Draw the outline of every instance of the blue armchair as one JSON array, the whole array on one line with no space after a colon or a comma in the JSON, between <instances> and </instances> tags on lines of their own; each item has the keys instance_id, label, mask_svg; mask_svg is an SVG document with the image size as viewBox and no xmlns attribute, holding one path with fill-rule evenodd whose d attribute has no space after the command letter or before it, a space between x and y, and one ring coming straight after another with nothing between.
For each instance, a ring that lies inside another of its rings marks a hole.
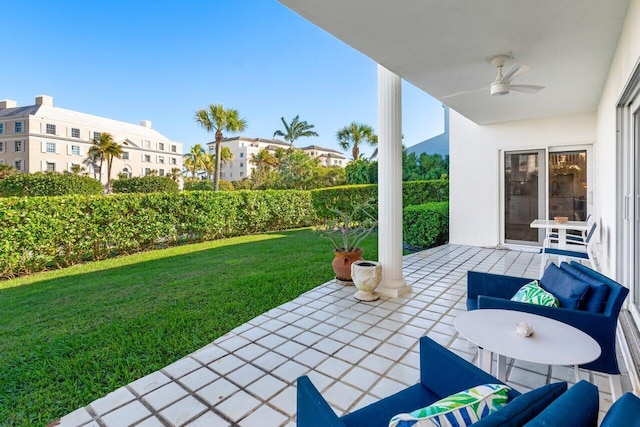
<instances>
[{"instance_id":1,"label":"blue armchair","mask_svg":"<svg viewBox=\"0 0 640 427\"><path fill-rule=\"evenodd\" d=\"M629 290L611 279L573 260L570 265L585 275L604 284L611 288L602 313L574 309L551 307L510 301L521 286L533 280L528 278L515 277L470 271L468 273L468 285L467 306L468 310L481 309L507 309L527 312L540 315L554 319L576 327L589 335L597 341L601 348L601 356L593 362L580 366L583 368L608 374L612 376L618 376L620 372L616 355L616 326L619 312ZM613 395L619 397L620 391L619 377L610 377Z\"/></svg>"},{"instance_id":2,"label":"blue armchair","mask_svg":"<svg viewBox=\"0 0 640 427\"><path fill-rule=\"evenodd\" d=\"M420 382L384 399L339 418L311 382L306 375L297 379L297 426L302 427L346 427L350 426L387 427L390 419L396 414L409 412L426 406L442 398L468 388L487 383L501 383L497 379L456 355L427 337L421 337L420 342ZM511 390L508 396L510 400L521 394L515 390Z\"/></svg>"}]
</instances>

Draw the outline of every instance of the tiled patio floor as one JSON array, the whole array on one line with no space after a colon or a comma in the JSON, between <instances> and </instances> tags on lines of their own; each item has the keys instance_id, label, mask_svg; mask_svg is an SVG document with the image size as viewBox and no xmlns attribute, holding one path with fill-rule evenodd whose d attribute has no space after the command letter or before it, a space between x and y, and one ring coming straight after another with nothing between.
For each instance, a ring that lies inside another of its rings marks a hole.
<instances>
[{"instance_id":1,"label":"tiled patio floor","mask_svg":"<svg viewBox=\"0 0 640 427\"><path fill-rule=\"evenodd\" d=\"M465 309L466 271L474 270L537 278L540 263L533 253L451 245L446 245L404 257L405 280L414 287L408 297L383 299L369 303L358 302L353 299L354 288L328 282L275 309L268 312L235 329L206 347L156 372L119 389L64 417L60 426L241 426L246 427L295 426L296 378L307 373L338 414L349 412L418 382L418 338L425 334L471 361L475 359L475 351L457 333L453 325L455 317ZM549 367L516 361L509 369L508 383L522 392L556 380L573 381L572 369L565 367ZM611 405L607 378L596 374L594 380L600 389L601 412ZM623 375L623 389L630 389L628 378Z\"/></svg>"}]
</instances>

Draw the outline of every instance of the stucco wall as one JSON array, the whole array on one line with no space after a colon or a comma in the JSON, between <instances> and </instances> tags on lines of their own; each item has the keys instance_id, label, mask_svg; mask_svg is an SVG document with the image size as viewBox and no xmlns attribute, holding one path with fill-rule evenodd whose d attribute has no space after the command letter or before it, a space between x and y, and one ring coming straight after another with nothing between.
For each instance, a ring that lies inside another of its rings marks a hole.
<instances>
[{"instance_id":1,"label":"stucco wall","mask_svg":"<svg viewBox=\"0 0 640 427\"><path fill-rule=\"evenodd\" d=\"M591 144L596 140L596 112L574 115L479 126L455 112L451 110L450 152L450 243L495 247L500 243L500 150L541 149L552 147ZM523 96L517 93L512 96Z\"/></svg>"},{"instance_id":2,"label":"stucco wall","mask_svg":"<svg viewBox=\"0 0 640 427\"><path fill-rule=\"evenodd\" d=\"M640 58L640 0L635 0L631 3L605 86L598 108L597 129L597 179L596 191L600 194L599 215L602 228L601 232L602 240L599 256L599 260L603 271L614 276L616 269L616 217L617 213L616 202L616 154L617 144L616 107L619 99Z\"/></svg>"}]
</instances>

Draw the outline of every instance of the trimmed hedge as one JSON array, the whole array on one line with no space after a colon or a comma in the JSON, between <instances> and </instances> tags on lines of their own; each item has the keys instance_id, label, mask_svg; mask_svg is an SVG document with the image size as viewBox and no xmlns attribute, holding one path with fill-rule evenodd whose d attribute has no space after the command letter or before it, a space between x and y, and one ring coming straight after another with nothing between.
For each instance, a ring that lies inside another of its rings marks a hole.
<instances>
[{"instance_id":1,"label":"trimmed hedge","mask_svg":"<svg viewBox=\"0 0 640 427\"><path fill-rule=\"evenodd\" d=\"M307 226L315 220L309 191L284 191L184 192L180 193L122 194L107 196L74 196L27 198L8 198L0 200L0 278L8 278L53 268L60 268L84 261L102 259L118 254L125 254L168 245Z\"/></svg>"},{"instance_id":2,"label":"trimmed hedge","mask_svg":"<svg viewBox=\"0 0 640 427\"><path fill-rule=\"evenodd\" d=\"M364 203L369 200L373 200L372 204L377 208L378 198L378 184L364 184L362 185L351 185L334 187L312 190L313 205L317 215L323 219L332 218L334 215L332 209L337 209L343 211L350 211L355 203ZM415 181L403 182L403 206L417 205L429 202L435 202L448 201L449 187L449 180L433 180L431 181Z\"/></svg>"},{"instance_id":3,"label":"trimmed hedge","mask_svg":"<svg viewBox=\"0 0 640 427\"><path fill-rule=\"evenodd\" d=\"M99 181L91 177L72 174L68 173L46 172L38 172L36 173L20 173L8 176L0 181L0 196L5 197L9 197L16 196L20 197L31 196L59 196L75 194L88 195L97 195L102 194L103 188Z\"/></svg>"},{"instance_id":4,"label":"trimmed hedge","mask_svg":"<svg viewBox=\"0 0 640 427\"><path fill-rule=\"evenodd\" d=\"M408 206L403 209L403 236L405 243L414 246L424 247L424 248L436 246L446 243L449 237L449 202L432 202L419 205Z\"/></svg>"},{"instance_id":5,"label":"trimmed hedge","mask_svg":"<svg viewBox=\"0 0 640 427\"><path fill-rule=\"evenodd\" d=\"M142 177L122 178L112 182L112 188L114 193L144 193L167 192L179 192L179 184L169 177L151 176L144 176Z\"/></svg>"},{"instance_id":6,"label":"trimmed hedge","mask_svg":"<svg viewBox=\"0 0 640 427\"><path fill-rule=\"evenodd\" d=\"M185 180L183 187L183 191L214 191L214 183L212 180L206 179L201 180L188 178L190 179ZM229 181L224 180L220 180L219 185L219 191L231 191L235 190L234 185Z\"/></svg>"}]
</instances>

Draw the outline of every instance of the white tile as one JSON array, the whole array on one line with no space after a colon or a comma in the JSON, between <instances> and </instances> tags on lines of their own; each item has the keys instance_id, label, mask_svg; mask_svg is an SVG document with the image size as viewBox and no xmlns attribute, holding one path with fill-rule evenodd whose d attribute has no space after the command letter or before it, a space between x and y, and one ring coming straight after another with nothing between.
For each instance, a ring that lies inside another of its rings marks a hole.
<instances>
[{"instance_id":1,"label":"white tile","mask_svg":"<svg viewBox=\"0 0 640 427\"><path fill-rule=\"evenodd\" d=\"M245 331L241 332L241 336L246 339L253 342L267 335L268 333L267 331L261 328L257 327L251 327L251 328Z\"/></svg>"},{"instance_id":2,"label":"white tile","mask_svg":"<svg viewBox=\"0 0 640 427\"><path fill-rule=\"evenodd\" d=\"M360 336L351 342L349 344L355 347L361 348L366 351L371 351L375 349L380 344L380 340L374 339L370 337L364 336Z\"/></svg>"},{"instance_id":3,"label":"white tile","mask_svg":"<svg viewBox=\"0 0 640 427\"><path fill-rule=\"evenodd\" d=\"M295 415L296 409L296 390L294 387L290 386L271 399L269 403L278 409L287 414L291 416Z\"/></svg>"},{"instance_id":4,"label":"white tile","mask_svg":"<svg viewBox=\"0 0 640 427\"><path fill-rule=\"evenodd\" d=\"M85 408L80 408L66 415L60 419L60 423L57 427L74 427L91 421L93 417L89 414Z\"/></svg>"},{"instance_id":5,"label":"white tile","mask_svg":"<svg viewBox=\"0 0 640 427\"><path fill-rule=\"evenodd\" d=\"M242 427L256 427L275 426L279 426L286 421L288 417L266 405L262 405L238 424Z\"/></svg>"},{"instance_id":6,"label":"white tile","mask_svg":"<svg viewBox=\"0 0 640 427\"><path fill-rule=\"evenodd\" d=\"M140 423L135 425L137 426L135 427L164 427L167 425L166 424L155 416L151 416Z\"/></svg>"},{"instance_id":7,"label":"white tile","mask_svg":"<svg viewBox=\"0 0 640 427\"><path fill-rule=\"evenodd\" d=\"M406 388L406 385L385 377L380 380L371 390L370 393L381 398L389 396L402 390Z\"/></svg>"},{"instance_id":8,"label":"white tile","mask_svg":"<svg viewBox=\"0 0 640 427\"><path fill-rule=\"evenodd\" d=\"M224 340L216 341L217 345L230 353L251 343L251 340L248 339L241 336L234 335Z\"/></svg>"},{"instance_id":9,"label":"white tile","mask_svg":"<svg viewBox=\"0 0 640 427\"><path fill-rule=\"evenodd\" d=\"M271 349L276 347L287 341L286 338L273 334L270 334L258 340L257 343L267 348Z\"/></svg>"},{"instance_id":10,"label":"white tile","mask_svg":"<svg viewBox=\"0 0 640 427\"><path fill-rule=\"evenodd\" d=\"M336 383L323 392L323 397L332 405L344 411L350 407L354 402L362 396L363 392L343 383Z\"/></svg>"},{"instance_id":11,"label":"white tile","mask_svg":"<svg viewBox=\"0 0 640 427\"><path fill-rule=\"evenodd\" d=\"M292 357L306 349L305 346L292 341L287 341L273 350L283 355L288 357Z\"/></svg>"},{"instance_id":12,"label":"white tile","mask_svg":"<svg viewBox=\"0 0 640 427\"><path fill-rule=\"evenodd\" d=\"M268 372L272 370L286 362L287 358L279 354L272 352L268 352L262 356L252 362L252 364L258 367L263 369Z\"/></svg>"},{"instance_id":13,"label":"white tile","mask_svg":"<svg viewBox=\"0 0 640 427\"><path fill-rule=\"evenodd\" d=\"M212 345L201 350L191 355L195 359L199 361L203 364L209 364L223 357L229 353L225 350L215 345Z\"/></svg>"},{"instance_id":14,"label":"white tile","mask_svg":"<svg viewBox=\"0 0 640 427\"><path fill-rule=\"evenodd\" d=\"M387 343L383 343L382 345L375 350L375 354L394 360L398 360L407 352L406 348L401 347Z\"/></svg>"},{"instance_id":15,"label":"white tile","mask_svg":"<svg viewBox=\"0 0 640 427\"><path fill-rule=\"evenodd\" d=\"M140 395L143 395L154 390L167 383L172 380L160 371L156 371L156 372L139 379L129 384L130 388Z\"/></svg>"},{"instance_id":16,"label":"white tile","mask_svg":"<svg viewBox=\"0 0 640 427\"><path fill-rule=\"evenodd\" d=\"M194 418L205 411L208 408L192 396L188 396L183 399L166 408L160 412L160 415L175 426L179 426Z\"/></svg>"},{"instance_id":17,"label":"white tile","mask_svg":"<svg viewBox=\"0 0 640 427\"><path fill-rule=\"evenodd\" d=\"M247 363L237 357L233 355L227 355L213 362L208 364L210 368L222 375L226 374Z\"/></svg>"},{"instance_id":18,"label":"white tile","mask_svg":"<svg viewBox=\"0 0 640 427\"><path fill-rule=\"evenodd\" d=\"M348 363L338 359L334 358L328 358L314 369L336 379L342 376L348 370L353 367L353 363Z\"/></svg>"},{"instance_id":19,"label":"white tile","mask_svg":"<svg viewBox=\"0 0 640 427\"><path fill-rule=\"evenodd\" d=\"M334 340L330 338L325 338L313 345L313 348L324 353L330 355L334 353L344 346L345 344Z\"/></svg>"},{"instance_id":20,"label":"white tile","mask_svg":"<svg viewBox=\"0 0 640 427\"><path fill-rule=\"evenodd\" d=\"M355 364L360 361L363 357L367 355L367 352L358 348L347 345L336 353L334 357L344 360L352 364Z\"/></svg>"},{"instance_id":21,"label":"white tile","mask_svg":"<svg viewBox=\"0 0 640 427\"><path fill-rule=\"evenodd\" d=\"M226 399L216 406L216 409L223 413L231 419L237 422L247 414L260 405L260 401L243 391L241 390Z\"/></svg>"},{"instance_id":22,"label":"white tile","mask_svg":"<svg viewBox=\"0 0 640 427\"><path fill-rule=\"evenodd\" d=\"M196 419L185 425L185 427L226 427L232 425L213 411L208 411Z\"/></svg>"},{"instance_id":23,"label":"white tile","mask_svg":"<svg viewBox=\"0 0 640 427\"><path fill-rule=\"evenodd\" d=\"M90 404L91 408L98 414L103 414L113 409L123 405L134 400L135 396L128 390L124 387L122 387L106 395L105 397L98 399Z\"/></svg>"},{"instance_id":24,"label":"white tile","mask_svg":"<svg viewBox=\"0 0 640 427\"><path fill-rule=\"evenodd\" d=\"M172 382L144 396L143 399L145 401L155 409L159 410L179 400L188 394L188 392L177 384Z\"/></svg>"},{"instance_id":25,"label":"white tile","mask_svg":"<svg viewBox=\"0 0 640 427\"><path fill-rule=\"evenodd\" d=\"M329 356L312 348L308 348L299 354L295 357L295 361L310 367L315 367Z\"/></svg>"},{"instance_id":26,"label":"white tile","mask_svg":"<svg viewBox=\"0 0 640 427\"><path fill-rule=\"evenodd\" d=\"M216 380L219 376L206 367L203 367L199 369L190 373L179 379L179 382L191 390L194 391Z\"/></svg>"},{"instance_id":27,"label":"white tile","mask_svg":"<svg viewBox=\"0 0 640 427\"><path fill-rule=\"evenodd\" d=\"M178 378L188 373L199 369L202 365L190 357L186 357L163 368L164 372L173 378ZM205 354L206 348L197 353ZM210 347L214 349L216 347Z\"/></svg>"},{"instance_id":28,"label":"white tile","mask_svg":"<svg viewBox=\"0 0 640 427\"><path fill-rule=\"evenodd\" d=\"M264 354L269 350L257 344L252 343L234 352L234 356L235 355L245 360L251 361L259 357Z\"/></svg>"},{"instance_id":29,"label":"white tile","mask_svg":"<svg viewBox=\"0 0 640 427\"><path fill-rule=\"evenodd\" d=\"M368 370L362 368L358 366L354 366L352 370L347 373L341 380L352 385L362 390L368 390L380 377L380 376Z\"/></svg>"},{"instance_id":30,"label":"white tile","mask_svg":"<svg viewBox=\"0 0 640 427\"><path fill-rule=\"evenodd\" d=\"M253 382L259 378L265 375L265 372L249 364L247 364L228 374L226 377L235 383L243 387Z\"/></svg>"},{"instance_id":31,"label":"white tile","mask_svg":"<svg viewBox=\"0 0 640 427\"><path fill-rule=\"evenodd\" d=\"M274 395L279 392L287 386L288 384L280 380L271 375L267 375L248 385L245 389L262 399L267 401Z\"/></svg>"},{"instance_id":32,"label":"white tile","mask_svg":"<svg viewBox=\"0 0 640 427\"><path fill-rule=\"evenodd\" d=\"M211 404L214 405L225 399L232 394L240 389L235 385L223 378L220 378L213 383L206 386L198 391L196 394Z\"/></svg>"},{"instance_id":33,"label":"white tile","mask_svg":"<svg viewBox=\"0 0 640 427\"><path fill-rule=\"evenodd\" d=\"M395 364L391 369L387 375L389 377L408 386L414 385L419 382L420 378L420 369L412 368L402 364Z\"/></svg>"},{"instance_id":34,"label":"white tile","mask_svg":"<svg viewBox=\"0 0 640 427\"><path fill-rule=\"evenodd\" d=\"M304 345L309 346L317 342L324 337L322 336L311 332L306 331L293 338L293 340L299 343Z\"/></svg>"},{"instance_id":35,"label":"white tile","mask_svg":"<svg viewBox=\"0 0 640 427\"><path fill-rule=\"evenodd\" d=\"M130 425L147 417L151 414L149 410L142 405L139 401L134 401L118 409L103 416L101 421L108 427L120 427Z\"/></svg>"},{"instance_id":36,"label":"white tile","mask_svg":"<svg viewBox=\"0 0 640 427\"><path fill-rule=\"evenodd\" d=\"M370 354L362 360L359 364L359 366L370 370L374 372L383 373L388 370L390 366L394 364L394 361L388 359L375 354Z\"/></svg>"},{"instance_id":37,"label":"white tile","mask_svg":"<svg viewBox=\"0 0 640 427\"><path fill-rule=\"evenodd\" d=\"M298 377L303 375L308 372L309 368L296 362L292 361L287 361L282 365L274 370L273 370L272 374L290 383L296 380Z\"/></svg>"}]
</instances>

